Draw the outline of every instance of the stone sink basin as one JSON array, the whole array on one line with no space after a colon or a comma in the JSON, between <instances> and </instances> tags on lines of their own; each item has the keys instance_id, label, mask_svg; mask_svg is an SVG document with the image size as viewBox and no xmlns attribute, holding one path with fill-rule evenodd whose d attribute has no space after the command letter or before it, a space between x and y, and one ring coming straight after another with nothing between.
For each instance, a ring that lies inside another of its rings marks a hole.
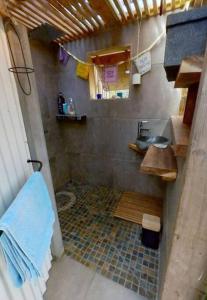
<instances>
[{"instance_id":1,"label":"stone sink basin","mask_svg":"<svg viewBox=\"0 0 207 300\"><path fill-rule=\"evenodd\" d=\"M147 150L151 144L159 148L166 148L169 143L169 142L168 138L161 136L157 136L153 137L149 136L140 136L136 141L136 145L142 150Z\"/></svg>"}]
</instances>

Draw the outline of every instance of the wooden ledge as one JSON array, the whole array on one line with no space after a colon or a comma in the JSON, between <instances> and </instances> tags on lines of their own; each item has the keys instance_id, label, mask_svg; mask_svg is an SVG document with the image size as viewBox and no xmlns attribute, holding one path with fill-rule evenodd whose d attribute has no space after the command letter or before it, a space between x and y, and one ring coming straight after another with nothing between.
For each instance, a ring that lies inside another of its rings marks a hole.
<instances>
[{"instance_id":1,"label":"wooden ledge","mask_svg":"<svg viewBox=\"0 0 207 300\"><path fill-rule=\"evenodd\" d=\"M186 88L193 84L197 83L199 82L203 66L204 60L204 58L199 56L193 56L182 60L180 67L179 72L176 79L175 84L175 88Z\"/></svg>"},{"instance_id":2,"label":"wooden ledge","mask_svg":"<svg viewBox=\"0 0 207 300\"><path fill-rule=\"evenodd\" d=\"M162 178L163 180L168 181L173 181L176 179L177 173L177 165L172 148L169 145L168 147L164 149L160 149L152 145L151 145L146 153L140 168L140 171L146 174L158 176Z\"/></svg>"},{"instance_id":3,"label":"wooden ledge","mask_svg":"<svg viewBox=\"0 0 207 300\"><path fill-rule=\"evenodd\" d=\"M183 117L181 116L173 116L171 117L173 136L173 144L172 149L173 147L174 155L177 157L185 157L187 152L189 141L190 132L190 128L188 125L184 124L183 123Z\"/></svg>"},{"instance_id":4,"label":"wooden ledge","mask_svg":"<svg viewBox=\"0 0 207 300\"><path fill-rule=\"evenodd\" d=\"M129 144L128 145L129 149L133 150L139 154L141 155L145 155L146 153L146 151L145 150L141 150L136 144L132 143L131 143Z\"/></svg>"}]
</instances>

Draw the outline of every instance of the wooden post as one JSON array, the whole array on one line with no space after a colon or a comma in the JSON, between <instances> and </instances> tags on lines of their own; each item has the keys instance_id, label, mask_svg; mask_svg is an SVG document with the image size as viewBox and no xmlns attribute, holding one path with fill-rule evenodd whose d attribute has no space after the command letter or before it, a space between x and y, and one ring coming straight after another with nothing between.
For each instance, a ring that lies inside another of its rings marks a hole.
<instances>
[{"instance_id":1,"label":"wooden post","mask_svg":"<svg viewBox=\"0 0 207 300\"><path fill-rule=\"evenodd\" d=\"M183 186L180 195L180 202L169 260L162 292L161 300L195 300L197 291L207 270L207 123L206 119L207 113L207 48L204 61L205 61L201 78L196 105L189 147L186 162L183 181Z\"/></svg>"},{"instance_id":2,"label":"wooden post","mask_svg":"<svg viewBox=\"0 0 207 300\"><path fill-rule=\"evenodd\" d=\"M7 15L8 17L8 12L6 2L5 0L0 0L0 16L6 17Z\"/></svg>"},{"instance_id":3,"label":"wooden post","mask_svg":"<svg viewBox=\"0 0 207 300\"><path fill-rule=\"evenodd\" d=\"M183 123L189 125L191 125L193 120L194 113L197 96L199 84L197 83L196 83L189 86L188 91L186 105L183 119Z\"/></svg>"}]
</instances>

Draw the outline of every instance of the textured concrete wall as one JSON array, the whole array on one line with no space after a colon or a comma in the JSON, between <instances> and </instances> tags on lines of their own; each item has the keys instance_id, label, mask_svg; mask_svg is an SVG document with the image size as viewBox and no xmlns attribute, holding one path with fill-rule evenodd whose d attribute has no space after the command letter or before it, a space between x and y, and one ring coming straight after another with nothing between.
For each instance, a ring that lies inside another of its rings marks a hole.
<instances>
[{"instance_id":1,"label":"textured concrete wall","mask_svg":"<svg viewBox=\"0 0 207 300\"><path fill-rule=\"evenodd\" d=\"M71 179L86 180L94 184L104 184L116 187L125 190L139 191L150 194L159 195L163 194L164 186L158 178L139 173L139 168L142 158L138 156L128 148L128 142L135 142L137 131L137 122L144 119L149 120L148 126L151 130L151 134L164 134L169 136L168 118L177 111L179 93L173 88L173 84L167 82L163 65L165 42L164 38L152 51L152 71L142 77L142 86L131 86L129 100L125 101L119 100L108 100L94 101L90 100L89 93L88 82L77 78L75 74L76 68L76 62L71 58L67 66L61 68L59 85L59 89L68 97L72 97L76 101L77 107L79 113L86 113L88 118L87 124L82 126L65 124L66 125L60 125L67 149L67 159ZM131 45L133 55L137 53L137 40L138 30L137 23L126 27L116 29L97 36L74 42L66 46L78 57L86 60L88 52L105 48L117 45ZM140 45L140 51L148 47L162 31L165 27L165 20L160 17L156 17L142 22L141 28Z\"/></svg>"},{"instance_id":2,"label":"textured concrete wall","mask_svg":"<svg viewBox=\"0 0 207 300\"><path fill-rule=\"evenodd\" d=\"M158 178L139 173L139 168L142 158L128 148L128 143L135 141L137 133L137 122L144 119L149 121L148 126L151 130L151 134L164 134L170 137L168 122L169 117L177 112L179 93L173 87L173 83L168 83L163 66L165 43L165 38L152 50L152 71L142 77L142 86L130 86L130 96L127 101L117 100L90 101L88 82L77 78L75 74L76 68L76 63L71 57L66 67L57 65L55 54L49 49L34 43L31 44L34 63L36 68L37 81L39 90L47 144L55 186L57 189L68 179L87 181L93 184L103 184L116 187L125 190L138 191L159 196L163 195L166 186ZM66 45L72 52L80 58L87 60L87 52L98 50L117 45L131 45L133 55L137 53L137 42L138 28L136 23L126 27L113 29L114 30L81 40ZM76 102L78 113L87 113L87 121L85 125L62 123L55 122L55 114L57 110L56 97L59 90L63 92L66 97L72 97ZM158 17L141 22L140 51L149 46L165 27L165 19Z\"/></svg>"},{"instance_id":3,"label":"textured concrete wall","mask_svg":"<svg viewBox=\"0 0 207 300\"><path fill-rule=\"evenodd\" d=\"M58 89L59 71L59 65L57 61L57 56L55 50L44 45L37 41L32 40L30 43L35 71L36 78L40 102L40 105L45 135L50 163L51 170L53 178L54 186L56 188L60 186L67 180L69 176L69 172L67 155L65 152L65 145L64 138L62 130L59 125L56 121L57 107L57 95L59 91Z\"/></svg>"},{"instance_id":4,"label":"textured concrete wall","mask_svg":"<svg viewBox=\"0 0 207 300\"><path fill-rule=\"evenodd\" d=\"M184 177L185 163L186 160L182 158L177 158L178 173L176 181L167 184L166 193L165 198L163 202L163 225L162 238L160 248L160 293L161 293L164 281L164 279L169 260L172 243L176 222L179 207L181 191L182 189Z\"/></svg>"}]
</instances>

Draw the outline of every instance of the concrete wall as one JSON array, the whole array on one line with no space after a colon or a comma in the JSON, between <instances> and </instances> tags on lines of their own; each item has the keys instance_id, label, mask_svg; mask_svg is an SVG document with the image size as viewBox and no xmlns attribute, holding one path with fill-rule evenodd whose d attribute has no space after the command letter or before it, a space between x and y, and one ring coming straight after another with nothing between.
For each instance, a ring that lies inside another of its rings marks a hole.
<instances>
[{"instance_id":1,"label":"concrete wall","mask_svg":"<svg viewBox=\"0 0 207 300\"><path fill-rule=\"evenodd\" d=\"M137 122L144 119L149 121L148 126L151 130L151 134L164 134L170 137L168 121L170 116L176 113L180 96L178 91L173 88L173 84L167 82L163 64L165 44L165 38L152 50L152 71L142 77L142 86L131 86L129 100L108 100L94 101L90 100L88 82L77 78L75 74L76 68L76 63L71 57L66 67L57 65L55 53L36 43L31 43L39 93L48 150L55 187L59 188L68 179L87 181L93 184L102 184L115 187L124 190L138 191L153 195L162 196L166 186L157 178L139 173L139 168L142 158L127 148L129 143L135 141L137 133ZM133 56L137 53L137 43L138 27L136 23L126 27L118 28L111 31L71 43L65 46L78 56L86 61L88 52L102 49L117 45L131 45ZM57 109L56 98L59 90L63 92L66 97L72 97L76 102L78 113L87 113L87 123L84 125L64 123L56 123L55 116ZM148 47L165 27L165 19L161 17L155 17L141 23L140 51Z\"/></svg>"},{"instance_id":2,"label":"concrete wall","mask_svg":"<svg viewBox=\"0 0 207 300\"><path fill-rule=\"evenodd\" d=\"M162 238L160 248L160 293L161 293L164 281L164 279L169 260L172 243L176 222L178 211L179 209L180 197L182 189L184 177L185 163L186 160L183 158L177 158L178 173L176 181L167 183L166 193L165 198L163 202L163 225Z\"/></svg>"},{"instance_id":3,"label":"concrete wall","mask_svg":"<svg viewBox=\"0 0 207 300\"><path fill-rule=\"evenodd\" d=\"M65 144L63 132L60 126L56 121L57 107L57 95L59 91L58 87L59 73L59 65L57 59L57 53L53 47L49 47L37 41L30 40L31 51L34 65L39 97L44 130L51 170L54 186L56 188L62 185L68 179L69 175L69 171L67 154L65 152Z\"/></svg>"},{"instance_id":4,"label":"concrete wall","mask_svg":"<svg viewBox=\"0 0 207 300\"><path fill-rule=\"evenodd\" d=\"M104 184L124 190L140 191L145 193L157 195L163 195L164 186L158 178L141 174L139 172L139 166L143 158L138 156L134 152L128 149L128 143L135 141L137 133L137 122L144 119L149 121L148 127L151 129L151 134L169 134L168 120L171 115L176 113L178 104L179 94L173 87L173 84L167 82L163 64L165 42L164 38L152 51L152 71L142 77L142 86L131 86L129 100L108 100L94 101L90 100L88 82L77 78L75 74L76 68L76 62L71 58L66 68L62 67L60 72L59 89L64 93L66 97L71 97L76 101L77 107L79 113L86 113L88 118L86 125L60 125L65 142L65 156L67 160L71 178L90 182L94 184ZM137 42L138 28L137 24L133 24L126 27L120 28L101 34L97 36L74 42L66 45L75 55L86 61L88 52L106 48L117 45L131 45L133 56L137 53ZM140 47L140 51L148 47L161 32L165 27L165 19L158 17L142 22L141 26Z\"/></svg>"}]
</instances>

